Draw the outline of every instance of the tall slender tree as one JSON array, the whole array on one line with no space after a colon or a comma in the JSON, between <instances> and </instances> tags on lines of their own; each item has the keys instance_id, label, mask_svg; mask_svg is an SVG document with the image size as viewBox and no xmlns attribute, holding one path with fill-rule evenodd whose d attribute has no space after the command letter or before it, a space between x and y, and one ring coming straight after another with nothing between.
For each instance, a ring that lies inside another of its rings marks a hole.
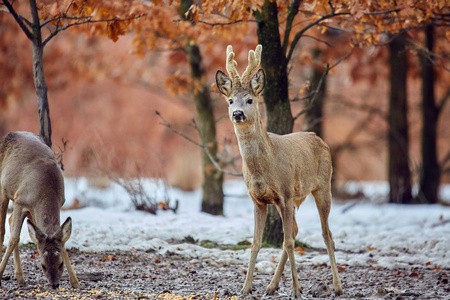
<instances>
[{"instance_id":1,"label":"tall slender tree","mask_svg":"<svg viewBox=\"0 0 450 300\"><path fill-rule=\"evenodd\" d=\"M117 31L119 22L128 22L136 17L127 15L124 20L117 16L110 6L105 7L103 3L92 1L86 1L80 6L74 1L66 3L65 1L56 1L50 5L42 1L29 0L29 9L32 19L29 20L18 12L15 6L19 6L20 3L8 0L2 0L1 4L5 6L6 10L0 8L0 12L10 13L32 45L33 69L33 78L36 91L39 113L39 134L46 144L51 148L52 144L51 136L52 132L47 87L45 78L43 57L44 53L44 48L52 38L61 32L78 25L93 23L107 23L111 30L109 36L113 39L124 32ZM108 13L100 15L98 10L94 11L94 7L102 7L105 9L99 11L108 11ZM50 30L44 37L43 31L46 28Z\"/></svg>"},{"instance_id":2,"label":"tall slender tree","mask_svg":"<svg viewBox=\"0 0 450 300\"><path fill-rule=\"evenodd\" d=\"M389 116L388 150L389 156L389 183L390 187L389 202L394 203L408 204L412 202L411 187L411 174L409 166L409 144L407 114L407 73L408 67L406 45L406 38L405 34L400 34L395 37L394 35L388 45L390 53L389 60L390 73Z\"/></svg>"},{"instance_id":3,"label":"tall slender tree","mask_svg":"<svg viewBox=\"0 0 450 300\"><path fill-rule=\"evenodd\" d=\"M218 162L217 155L218 148L216 138L216 121L214 115L213 103L210 94L209 87L205 81L205 73L200 48L194 41L190 40L185 45L185 49L188 59L191 72L192 82L192 88L194 95L194 99L198 120L198 128L202 144L207 148L209 154L204 151L202 153L202 159L204 180L202 190L203 190L201 211L215 215L222 215L224 198L223 187L223 175L222 171L215 168L211 158ZM185 18L186 13L193 3L191 0L181 0L179 11L181 17Z\"/></svg>"},{"instance_id":4,"label":"tall slender tree","mask_svg":"<svg viewBox=\"0 0 450 300\"><path fill-rule=\"evenodd\" d=\"M430 53L433 53L434 39L434 29L432 25L427 25L424 30L425 32L425 50L419 52L422 74L422 135L421 139L422 157L422 164L420 170L419 192L415 200L416 203L437 203L438 199L438 190L440 179L440 173L436 147L437 139L437 125L439 110L437 105L434 91L435 81L435 77L434 66L430 59Z\"/></svg>"}]
</instances>

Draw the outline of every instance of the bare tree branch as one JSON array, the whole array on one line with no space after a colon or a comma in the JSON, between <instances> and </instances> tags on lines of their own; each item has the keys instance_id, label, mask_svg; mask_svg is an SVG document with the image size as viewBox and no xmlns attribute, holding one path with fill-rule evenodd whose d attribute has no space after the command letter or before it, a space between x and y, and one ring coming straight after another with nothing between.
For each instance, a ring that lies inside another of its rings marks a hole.
<instances>
[{"instance_id":1,"label":"bare tree branch","mask_svg":"<svg viewBox=\"0 0 450 300\"><path fill-rule=\"evenodd\" d=\"M330 13L320 18L304 27L303 29L296 33L292 42L291 43L290 47L289 52L286 59L287 63L291 60L293 53L298 42L305 32L318 24L323 21L334 17L345 15L350 15L350 13Z\"/></svg>"},{"instance_id":2,"label":"bare tree branch","mask_svg":"<svg viewBox=\"0 0 450 300\"><path fill-rule=\"evenodd\" d=\"M62 138L62 142L63 148L62 148L58 145L60 152L56 152L55 155L55 156L62 171L64 171L63 156L65 152L68 141L69 142L68 140L64 140L64 138Z\"/></svg>"},{"instance_id":3,"label":"bare tree branch","mask_svg":"<svg viewBox=\"0 0 450 300\"><path fill-rule=\"evenodd\" d=\"M307 112L312 108L314 102L318 96L318 94L322 86L323 82L329 71L338 65L343 61L349 57L353 52L354 48L352 48L350 52L338 60L330 67L327 63L326 68L320 79L317 87L312 96L312 99L309 101L307 106L303 109L294 117L294 121L302 115Z\"/></svg>"},{"instance_id":4,"label":"bare tree branch","mask_svg":"<svg viewBox=\"0 0 450 300\"><path fill-rule=\"evenodd\" d=\"M345 60L353 54L354 48L352 48L350 52L336 61L333 65L332 64L330 68L329 66L329 70L333 69L335 67L341 63L341 62Z\"/></svg>"},{"instance_id":5,"label":"bare tree branch","mask_svg":"<svg viewBox=\"0 0 450 300\"><path fill-rule=\"evenodd\" d=\"M333 45L332 45L326 41L310 35L303 35L304 38L309 38L324 44L331 48L333 48Z\"/></svg>"},{"instance_id":6,"label":"bare tree branch","mask_svg":"<svg viewBox=\"0 0 450 300\"><path fill-rule=\"evenodd\" d=\"M195 141L189 137L175 129L158 111L155 111L155 114L158 115L163 122L164 123L160 123L165 126L170 130L175 133L184 138L195 145L196 145L202 148L208 156L211 161L216 168L222 172L230 175L235 176L241 177L244 175L241 173L237 173L229 171L224 169L217 163L212 155L206 146Z\"/></svg>"},{"instance_id":7,"label":"bare tree branch","mask_svg":"<svg viewBox=\"0 0 450 300\"><path fill-rule=\"evenodd\" d=\"M327 63L325 71L323 72L316 89L311 100L308 102L307 106L302 109L293 119L294 119L294 121L302 115L307 112L311 109L314 103L318 96L320 90L323 84L323 82L329 71L329 66Z\"/></svg>"},{"instance_id":8,"label":"bare tree branch","mask_svg":"<svg viewBox=\"0 0 450 300\"><path fill-rule=\"evenodd\" d=\"M446 155L441 161L439 164L441 169L444 169L445 165L450 162L450 150Z\"/></svg>"},{"instance_id":9,"label":"bare tree branch","mask_svg":"<svg viewBox=\"0 0 450 300\"><path fill-rule=\"evenodd\" d=\"M450 99L450 89L449 87L447 91L444 95L440 100L438 106L438 111L439 113Z\"/></svg>"},{"instance_id":10,"label":"bare tree branch","mask_svg":"<svg viewBox=\"0 0 450 300\"><path fill-rule=\"evenodd\" d=\"M298 14L299 10L300 0L294 0L292 4L290 6L288 10L288 14L286 22L286 26L282 49L283 47L283 54L286 55L287 47L288 49L289 38L292 28L292 24L296 15Z\"/></svg>"},{"instance_id":11,"label":"bare tree branch","mask_svg":"<svg viewBox=\"0 0 450 300\"><path fill-rule=\"evenodd\" d=\"M27 37L29 39L34 42L35 38L35 37L28 27L26 25L30 26L31 28L31 22L22 16L19 15L14 9L11 3L7 0L3 0L3 4L7 7L8 11L2 9L1 11L4 12L9 12L14 18L20 27Z\"/></svg>"},{"instance_id":12,"label":"bare tree branch","mask_svg":"<svg viewBox=\"0 0 450 300\"><path fill-rule=\"evenodd\" d=\"M109 22L124 22L133 20L138 19L146 15L147 14L143 14L139 15L124 19L116 18L105 19L97 20L92 20L92 16L84 17L73 17L65 16L65 15L54 19L59 21L64 19L69 20L78 20L77 22L69 24L65 26L61 27L57 26L55 30L47 37L43 43L44 48L48 42L60 32L68 29L71 27L86 24L102 23Z\"/></svg>"}]
</instances>

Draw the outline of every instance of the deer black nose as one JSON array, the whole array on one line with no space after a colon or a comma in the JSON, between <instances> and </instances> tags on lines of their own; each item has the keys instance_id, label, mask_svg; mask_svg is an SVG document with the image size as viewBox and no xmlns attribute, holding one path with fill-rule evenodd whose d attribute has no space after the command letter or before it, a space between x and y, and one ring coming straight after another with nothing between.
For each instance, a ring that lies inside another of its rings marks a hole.
<instances>
[{"instance_id":1,"label":"deer black nose","mask_svg":"<svg viewBox=\"0 0 450 300\"><path fill-rule=\"evenodd\" d=\"M52 288L55 289L59 288L59 284L54 284L53 283Z\"/></svg>"},{"instance_id":2,"label":"deer black nose","mask_svg":"<svg viewBox=\"0 0 450 300\"><path fill-rule=\"evenodd\" d=\"M244 112L240 110L235 111L233 113L233 117L235 120L239 120L244 119Z\"/></svg>"}]
</instances>

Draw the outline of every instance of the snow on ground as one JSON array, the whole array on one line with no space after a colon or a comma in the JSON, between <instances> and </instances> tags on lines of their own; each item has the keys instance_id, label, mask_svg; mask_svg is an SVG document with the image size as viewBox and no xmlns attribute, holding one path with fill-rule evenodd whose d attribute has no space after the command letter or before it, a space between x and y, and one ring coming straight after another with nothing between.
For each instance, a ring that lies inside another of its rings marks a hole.
<instances>
[{"instance_id":1,"label":"snow on ground","mask_svg":"<svg viewBox=\"0 0 450 300\"><path fill-rule=\"evenodd\" d=\"M168 243L172 239L181 240L189 235L199 241L208 240L222 244L235 244L244 240L252 241L253 233L253 205L243 182L238 180L227 182L224 187L226 197L224 207L224 216L213 216L200 212L201 200L201 191L185 192L173 188L167 191L170 198L179 200L179 207L176 214L171 211L158 211L157 215L136 211L132 205L127 193L120 186L113 184L106 189L100 189L89 186L87 178L66 179L66 207L70 206L76 197L85 208L73 210L65 210L61 212L61 223L70 215L73 221L72 235L65 247L88 251L129 250L133 248L146 250L151 248L163 254L168 251L185 256L192 260L206 260L216 264L247 264L250 256L250 249L237 251L202 248L198 245ZM392 269L427 265L450 269L450 207L439 205L419 205L409 206L388 204L378 201L362 201L354 200L345 202L333 202L329 222L336 246L336 259L339 264L354 266L365 266L369 265ZM319 248L325 248L322 236L319 217L313 198L309 196L296 213L299 229L298 240ZM281 249L264 249L259 253L257 267L259 272L272 273L281 254ZM347 187L362 190L373 199L378 199L387 193L388 186L384 183L356 184ZM328 264L328 256L319 252L308 252L304 255L297 254L297 262L316 264ZM146 179L145 186L149 194L162 199L164 193L161 182ZM25 224L21 234L21 243L31 242ZM450 199L450 187L446 186L440 191L443 198ZM5 246L9 238L9 227L5 237Z\"/></svg>"}]
</instances>

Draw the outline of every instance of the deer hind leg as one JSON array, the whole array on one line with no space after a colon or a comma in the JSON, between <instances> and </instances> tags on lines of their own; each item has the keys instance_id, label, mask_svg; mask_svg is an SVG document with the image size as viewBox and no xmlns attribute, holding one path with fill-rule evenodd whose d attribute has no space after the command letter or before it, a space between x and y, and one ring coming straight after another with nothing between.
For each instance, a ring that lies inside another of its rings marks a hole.
<instances>
[{"instance_id":1,"label":"deer hind leg","mask_svg":"<svg viewBox=\"0 0 450 300\"><path fill-rule=\"evenodd\" d=\"M0 265L0 281L7 265L9 258L13 251L17 251L14 253L15 259L15 265L16 271L15 273L17 281L21 284L25 283L23 279L23 273L20 262L20 256L18 255L18 245L20 238L20 233L22 226L24 220L26 215L23 211L21 207L16 206L10 219L10 223L11 235L9 240L7 249ZM20 270L17 269L18 265L20 268Z\"/></svg>"},{"instance_id":2,"label":"deer hind leg","mask_svg":"<svg viewBox=\"0 0 450 300\"><path fill-rule=\"evenodd\" d=\"M331 192L328 190L320 190L313 193L320 217L321 220L322 232L325 244L326 244L327 250L329 256L332 273L334 290L336 295L341 295L343 292L342 286L337 269L336 264L334 250L335 250L335 246L330 229L329 230L328 220L331 204Z\"/></svg>"},{"instance_id":3,"label":"deer hind leg","mask_svg":"<svg viewBox=\"0 0 450 300\"><path fill-rule=\"evenodd\" d=\"M245 295L252 291L252 287L253 273L255 268L256 260L259 251L261 247L262 238L265 221L266 217L267 209L266 205L257 205L255 202L254 207L254 214L255 220L254 237L253 242L251 250L251 256L245 281L244 285L241 291L241 293Z\"/></svg>"},{"instance_id":4,"label":"deer hind leg","mask_svg":"<svg viewBox=\"0 0 450 300\"><path fill-rule=\"evenodd\" d=\"M288 254L286 250L284 248L282 254L281 258L274 275L266 291L266 295L272 295L274 294L277 289L278 291L280 279L285 267L288 258ZM293 217L293 236L294 242L295 244L295 239L298 233L298 227L295 218L295 214Z\"/></svg>"}]
</instances>

